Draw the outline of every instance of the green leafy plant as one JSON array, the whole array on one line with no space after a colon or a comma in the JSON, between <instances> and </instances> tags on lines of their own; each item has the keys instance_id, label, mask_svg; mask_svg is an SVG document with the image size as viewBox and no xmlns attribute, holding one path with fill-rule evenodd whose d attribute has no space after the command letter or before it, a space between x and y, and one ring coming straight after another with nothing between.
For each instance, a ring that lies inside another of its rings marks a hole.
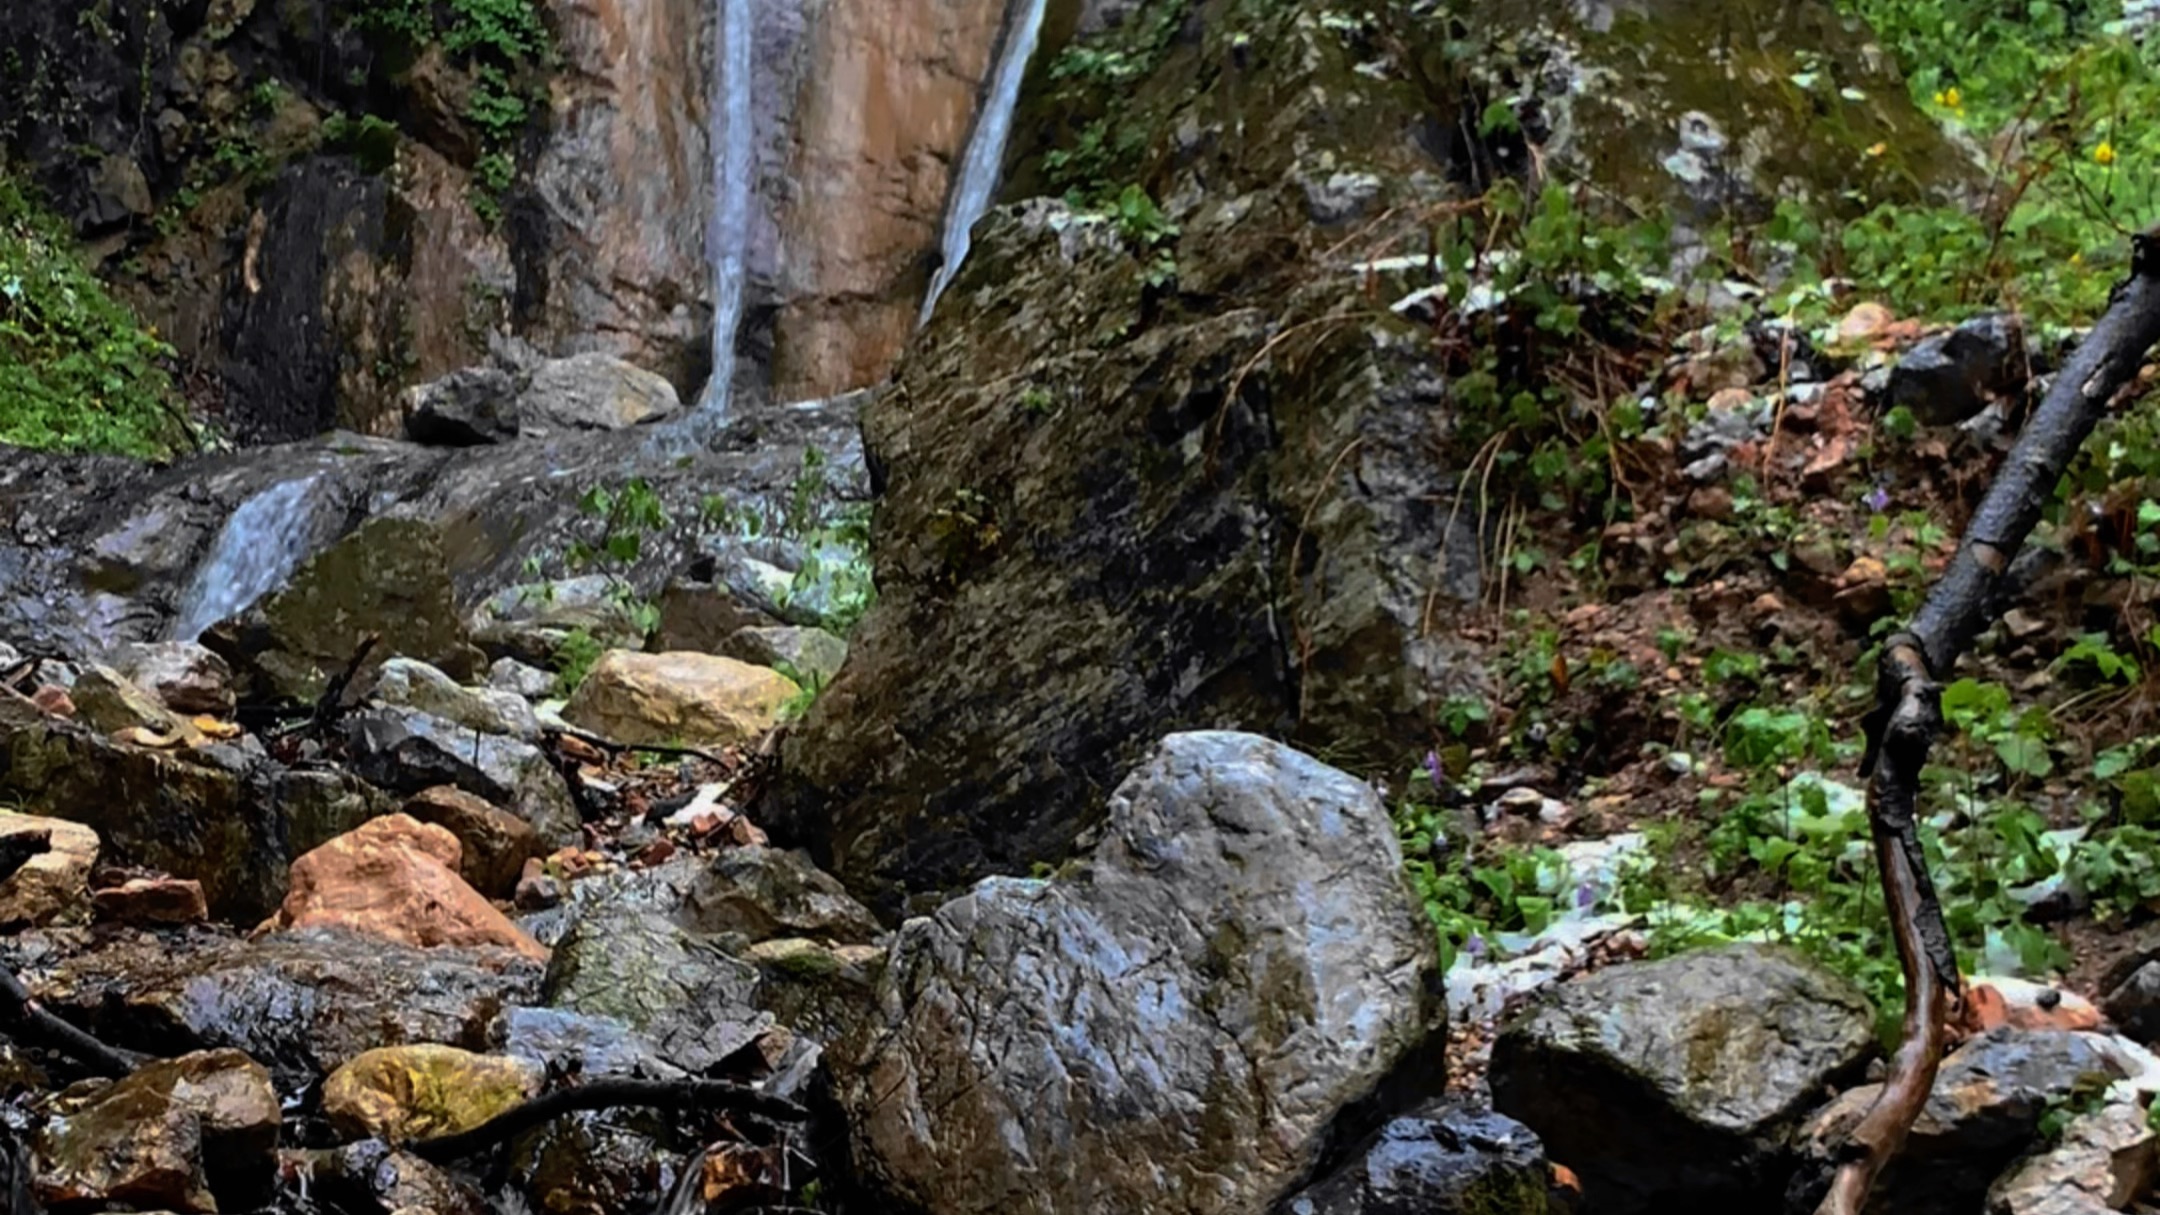
<instances>
[{"instance_id":1,"label":"green leafy plant","mask_svg":"<svg viewBox=\"0 0 2160 1215\"><path fill-rule=\"evenodd\" d=\"M164 365L174 352L107 291L79 254L62 224L38 208L14 179L0 175L0 442L59 450L112 452L152 458L165 457L190 438L189 427Z\"/></svg>"}]
</instances>

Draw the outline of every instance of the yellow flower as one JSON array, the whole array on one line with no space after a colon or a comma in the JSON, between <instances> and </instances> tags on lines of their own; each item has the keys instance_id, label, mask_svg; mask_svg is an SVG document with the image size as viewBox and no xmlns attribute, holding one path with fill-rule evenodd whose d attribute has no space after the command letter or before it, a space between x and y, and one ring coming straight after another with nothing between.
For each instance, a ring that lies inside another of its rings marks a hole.
<instances>
[{"instance_id":1,"label":"yellow flower","mask_svg":"<svg viewBox=\"0 0 2160 1215\"><path fill-rule=\"evenodd\" d=\"M1955 111L1962 111L1962 94L1957 87L1953 86L1943 90L1938 91L1932 96L1936 105Z\"/></svg>"},{"instance_id":2,"label":"yellow flower","mask_svg":"<svg viewBox=\"0 0 2160 1215\"><path fill-rule=\"evenodd\" d=\"M2110 141L2104 140L2093 149L2092 157L2095 162L2101 165L2106 166L2114 164L2116 160L2116 153Z\"/></svg>"},{"instance_id":3,"label":"yellow flower","mask_svg":"<svg viewBox=\"0 0 2160 1215\"><path fill-rule=\"evenodd\" d=\"M1866 154L1870 157L1879 157L1885 154L1887 150L1887 142L1878 142L1866 149Z\"/></svg>"}]
</instances>

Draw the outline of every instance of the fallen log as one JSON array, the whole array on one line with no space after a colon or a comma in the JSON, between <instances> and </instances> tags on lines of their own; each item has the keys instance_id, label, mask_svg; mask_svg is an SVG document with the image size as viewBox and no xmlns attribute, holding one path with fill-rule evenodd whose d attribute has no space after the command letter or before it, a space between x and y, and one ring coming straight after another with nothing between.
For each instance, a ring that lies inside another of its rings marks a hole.
<instances>
[{"instance_id":1,"label":"fallen log","mask_svg":"<svg viewBox=\"0 0 2160 1215\"><path fill-rule=\"evenodd\" d=\"M1881 1092L1822 1172L1796 1178L1788 1206L1820 1215L1860 1215L1875 1179L1901 1148L1927 1101L1946 1046L1949 1016L1962 997L1961 979L1940 903L1930 877L1918 829L1920 778L1929 753L1944 727L1939 695L1955 664L2008 599L2014 559L2052 497L2057 483L2117 394L2135 378L2148 352L2160 339L2160 226L2134 237L2131 273L2113 292L2108 308L2055 378L1963 535L1958 550L1907 629L1887 639L1878 664L1876 703L1863 724L1867 741L1861 774L1868 779L1868 811L1875 856L1906 987L1901 1039Z\"/></svg>"}]
</instances>

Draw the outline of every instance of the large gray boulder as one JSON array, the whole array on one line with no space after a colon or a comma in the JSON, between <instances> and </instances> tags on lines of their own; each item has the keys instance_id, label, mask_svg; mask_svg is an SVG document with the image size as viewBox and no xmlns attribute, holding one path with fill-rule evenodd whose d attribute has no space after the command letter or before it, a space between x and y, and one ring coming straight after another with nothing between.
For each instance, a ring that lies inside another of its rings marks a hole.
<instances>
[{"instance_id":1,"label":"large gray boulder","mask_svg":"<svg viewBox=\"0 0 2160 1215\"><path fill-rule=\"evenodd\" d=\"M1556 988L1504 1028L1494 1046L1489 1073L1495 1108L1534 1129L1554 1158L1578 1172L1593 1210L1623 1214L1653 1208L1704 1210L1775 1209L1797 1124L1841 1080L1853 1077L1874 1048L1872 1011L1866 998L1848 982L1781 948L1745 945L1613 968Z\"/></svg>"},{"instance_id":2,"label":"large gray boulder","mask_svg":"<svg viewBox=\"0 0 2160 1215\"><path fill-rule=\"evenodd\" d=\"M896 1201L937 1215L1256 1212L1284 1194L1315 1165L1330 1127L1345 1108L1372 1096L1409 1057L1438 1043L1433 932L1404 887L1394 831L1381 801L1363 783L1279 744L1250 735L1212 732L1173 735L1111 796L1106 827L1091 859L1050 880L995 878L900 930L879 991L881 1030L834 1068L860 1165ZM1437 1053L1416 1066L1440 1074Z\"/></svg>"},{"instance_id":3,"label":"large gray boulder","mask_svg":"<svg viewBox=\"0 0 2160 1215\"><path fill-rule=\"evenodd\" d=\"M545 360L532 367L525 376L516 408L520 431L589 430L614 430L663 419L680 412L681 406L673 386L663 378L607 353L590 352L562 359Z\"/></svg>"},{"instance_id":4,"label":"large gray boulder","mask_svg":"<svg viewBox=\"0 0 2160 1215\"><path fill-rule=\"evenodd\" d=\"M685 1071L704 1072L756 1039L773 1021L754 1005L759 973L756 968L724 952L712 939L685 931L660 912L620 906L594 906L577 918L554 949L544 992L548 1006L586 1016L611 1018L643 1034L660 1058Z\"/></svg>"}]
</instances>

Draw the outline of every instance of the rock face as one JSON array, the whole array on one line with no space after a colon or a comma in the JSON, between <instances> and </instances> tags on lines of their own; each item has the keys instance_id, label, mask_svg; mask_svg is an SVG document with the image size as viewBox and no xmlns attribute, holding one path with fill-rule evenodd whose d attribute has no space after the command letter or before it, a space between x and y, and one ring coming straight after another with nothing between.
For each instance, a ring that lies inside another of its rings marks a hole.
<instances>
[{"instance_id":1,"label":"rock face","mask_svg":"<svg viewBox=\"0 0 2160 1215\"><path fill-rule=\"evenodd\" d=\"M564 708L565 720L619 742L634 744L685 744L695 746L734 746L752 743L779 722L778 711L799 690L793 681L769 669L720 656L680 652L648 655L619 650L604 655Z\"/></svg>"},{"instance_id":2,"label":"rock face","mask_svg":"<svg viewBox=\"0 0 2160 1215\"><path fill-rule=\"evenodd\" d=\"M111 1201L187 1213L253 1209L270 1193L281 1114L268 1072L239 1051L223 1050L197 1053L149 1064L116 1083L80 1085L57 1098L37 1149L42 1162L36 1187L42 1200L56 1205Z\"/></svg>"},{"instance_id":3,"label":"rock face","mask_svg":"<svg viewBox=\"0 0 2160 1215\"><path fill-rule=\"evenodd\" d=\"M1545 1215L1550 1168L1535 1134L1506 1116L1444 1100L1390 1122L1351 1154L1350 1161L1325 1179L1278 1205L1279 1215Z\"/></svg>"},{"instance_id":4,"label":"rock face","mask_svg":"<svg viewBox=\"0 0 2160 1215\"><path fill-rule=\"evenodd\" d=\"M2071 1031L2026 1031L2004 1028L1970 1039L1944 1060L1928 1101L1900 1153L1879 1178L1874 1192L1883 1209L1906 1215L1949 1215L1979 1210L1990 1183L2013 1161L2039 1144L2041 1121L2048 1111L2083 1095L2093 1095L2121 1076L2098 1036ZM1806 1146L1819 1158L1826 1146L1841 1143L1881 1089L1877 1084L1848 1090L1809 1121ZM1815 1196L1794 1194L1792 1200L1805 1201Z\"/></svg>"},{"instance_id":5,"label":"rock face","mask_svg":"<svg viewBox=\"0 0 2160 1215\"><path fill-rule=\"evenodd\" d=\"M365 636L380 638L368 659L371 665L396 654L441 666L459 664L466 640L438 530L416 520L380 518L369 522L301 566L287 586L205 635L205 644L233 665L247 699L313 703L351 663Z\"/></svg>"},{"instance_id":6,"label":"rock face","mask_svg":"<svg viewBox=\"0 0 2160 1215\"><path fill-rule=\"evenodd\" d=\"M834 1065L859 1164L899 1202L937 1214L1076 1211L1237 1212L1261 1210L1313 1165L1332 1122L1345 1106L1371 1096L1398 1064L1432 1043L1437 1025L1431 930L1401 884L1395 835L1383 806L1366 786L1275 743L1242 734L1173 735L1113 796L1104 837L1088 864L1050 882L997 878L901 930L879 991L881 1022L860 1058ZM1437 1057L1409 1067L1437 1075Z\"/></svg>"},{"instance_id":7,"label":"rock face","mask_svg":"<svg viewBox=\"0 0 2160 1215\"><path fill-rule=\"evenodd\" d=\"M706 228L712 205L706 131L708 17L712 8L695 0L549 0L546 6L562 64L550 81L547 139L532 168L533 213L525 219L523 332L555 355L603 350L658 373L684 392L698 386L709 369Z\"/></svg>"},{"instance_id":8,"label":"rock face","mask_svg":"<svg viewBox=\"0 0 2160 1215\"><path fill-rule=\"evenodd\" d=\"M369 1050L344 1064L323 1083L322 1106L325 1116L344 1133L355 1138L374 1137L393 1144L455 1134L475 1128L536 1094L543 1079L540 1068L526 1061L497 1056L479 1055L437 1043Z\"/></svg>"},{"instance_id":9,"label":"rock face","mask_svg":"<svg viewBox=\"0 0 2160 1215\"><path fill-rule=\"evenodd\" d=\"M268 932L322 927L418 946L500 947L544 963L548 952L508 920L456 874L461 848L449 831L399 814L377 819L306 854L293 864L292 886L277 914L263 926Z\"/></svg>"},{"instance_id":10,"label":"rock face","mask_svg":"<svg viewBox=\"0 0 2160 1215\"><path fill-rule=\"evenodd\" d=\"M1530 93L1522 135L1480 139L1435 116L1420 64L1457 61L1446 22L1406 22L1401 58L1303 3L1255 14L1235 0L1196 0L1107 29L1088 48L1120 66L1098 85L1038 71L1024 94L1006 196L1113 194L1133 184L1163 209L1150 232L1034 199L986 216L967 262L863 421L873 464L885 474L876 548L879 603L852 638L849 666L789 739L766 819L780 842L805 844L883 915L926 908L977 876L1061 861L1098 814L1096 796L1166 731L1228 725L1390 763L1429 736L1440 706L1480 680L1450 627L1456 604L1482 596L1477 512L1450 509L1476 444L1409 298L1434 284L1358 267L1383 254L1424 265L1428 234L1405 219L1526 164L1534 148L1654 212L1787 196L1913 197L1913 182L1957 178L1959 157L1821 3L1722 5L1700 0L1576 8L1491 1L1466 7L1473 49L1472 84L1442 108ZM1826 95L1841 121L1820 123L1789 77L1819 47L1861 82L1864 103ZM1737 71L1724 41L1735 37L1785 68ZM801 363L786 350L811 330L782 318L781 378ZM1084 6L1059 5L1044 56ZM1701 163L1691 184L1664 163L1683 151ZM1404 305L1400 314L1351 302L1367 290ZM1723 153L1691 114L1726 132Z\"/></svg>"},{"instance_id":11,"label":"rock face","mask_svg":"<svg viewBox=\"0 0 2160 1215\"><path fill-rule=\"evenodd\" d=\"M937 248L951 170L967 137L982 80L991 62L1007 6L995 0L829 0L809 47L806 79L815 85L802 96L788 176L801 185L782 210L781 229L797 238L789 247L773 356L775 395L781 399L817 398L874 383L893 365L912 328L929 280L928 254Z\"/></svg>"},{"instance_id":12,"label":"rock face","mask_svg":"<svg viewBox=\"0 0 2160 1215\"><path fill-rule=\"evenodd\" d=\"M1535 1130L1553 1157L1576 1171L1595 1210L1626 1213L1667 1205L1733 1210L1774 1207L1797 1124L1830 1085L1857 1072L1873 1047L1872 1010L1852 985L1785 951L1759 946L1738 946L1609 969L1555 989L1504 1028L1495 1044L1489 1073L1495 1108Z\"/></svg>"}]
</instances>

